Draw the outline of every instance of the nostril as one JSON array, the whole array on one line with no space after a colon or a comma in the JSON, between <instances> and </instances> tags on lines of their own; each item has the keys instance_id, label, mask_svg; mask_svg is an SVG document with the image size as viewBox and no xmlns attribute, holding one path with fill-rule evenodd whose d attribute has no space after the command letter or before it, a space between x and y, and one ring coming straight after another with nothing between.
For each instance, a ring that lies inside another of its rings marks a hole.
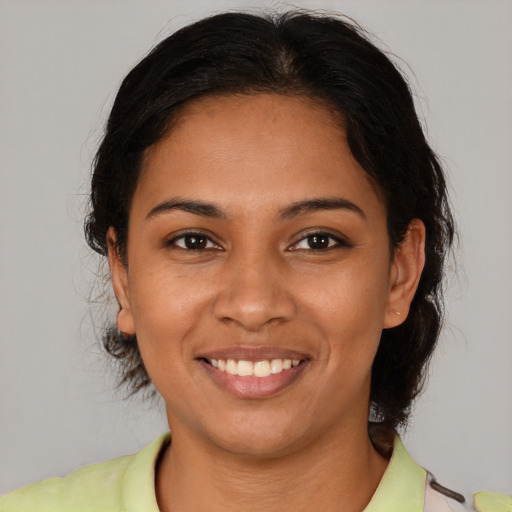
<instances>
[{"instance_id":1,"label":"nostril","mask_svg":"<svg viewBox=\"0 0 512 512\"><path fill-rule=\"evenodd\" d=\"M224 295L218 296L214 304L214 313L217 319L228 325L231 324L238 324L248 331L256 332L272 323L288 321L293 317L296 309L294 303L288 296L282 295L277 292L267 293L260 292L256 289L250 290L246 290L238 289L236 293L232 292Z\"/></svg>"}]
</instances>

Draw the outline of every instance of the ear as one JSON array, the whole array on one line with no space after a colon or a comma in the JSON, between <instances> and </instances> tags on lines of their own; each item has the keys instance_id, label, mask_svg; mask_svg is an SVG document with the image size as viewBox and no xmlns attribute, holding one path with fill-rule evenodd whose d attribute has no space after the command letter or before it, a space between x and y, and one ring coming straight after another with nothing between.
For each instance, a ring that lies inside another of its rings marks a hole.
<instances>
[{"instance_id":1,"label":"ear","mask_svg":"<svg viewBox=\"0 0 512 512\"><path fill-rule=\"evenodd\" d=\"M407 317L411 303L416 292L421 275L425 262L425 227L422 221L418 219L413 219L409 225L404 239L401 243L395 250L390 272L390 283L384 321L384 328L391 328L399 325L403 323Z\"/></svg>"},{"instance_id":2,"label":"ear","mask_svg":"<svg viewBox=\"0 0 512 512\"><path fill-rule=\"evenodd\" d=\"M117 318L117 325L120 332L131 335L135 334L135 330L131 307L128 283L128 267L122 260L119 252L117 240L117 235L114 228L110 227L107 233L108 258L114 291L120 307Z\"/></svg>"}]
</instances>

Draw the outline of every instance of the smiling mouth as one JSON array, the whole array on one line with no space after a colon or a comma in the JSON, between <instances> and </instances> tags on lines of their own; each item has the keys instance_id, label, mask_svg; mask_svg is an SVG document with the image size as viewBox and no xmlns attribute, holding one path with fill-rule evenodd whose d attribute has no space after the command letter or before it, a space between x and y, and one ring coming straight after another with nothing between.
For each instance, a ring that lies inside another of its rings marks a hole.
<instances>
[{"instance_id":1,"label":"smiling mouth","mask_svg":"<svg viewBox=\"0 0 512 512\"><path fill-rule=\"evenodd\" d=\"M288 371L299 366L305 360L295 359L277 359L256 361L228 359L213 359L203 358L203 360L215 368L225 373L242 377L257 377L262 378Z\"/></svg>"},{"instance_id":2,"label":"smiling mouth","mask_svg":"<svg viewBox=\"0 0 512 512\"><path fill-rule=\"evenodd\" d=\"M220 349L207 354L203 354L196 358L212 381L220 388L239 398L246 399L265 399L279 394L298 380L310 364L311 360L307 355L298 352L270 347L261 346L252 348L236 347L230 347L226 349Z\"/></svg>"}]
</instances>

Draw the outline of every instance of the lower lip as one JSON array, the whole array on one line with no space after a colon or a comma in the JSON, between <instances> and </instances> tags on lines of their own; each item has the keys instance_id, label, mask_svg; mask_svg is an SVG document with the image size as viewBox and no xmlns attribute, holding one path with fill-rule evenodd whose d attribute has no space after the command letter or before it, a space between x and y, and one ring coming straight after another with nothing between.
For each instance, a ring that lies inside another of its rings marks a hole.
<instances>
[{"instance_id":1,"label":"lower lip","mask_svg":"<svg viewBox=\"0 0 512 512\"><path fill-rule=\"evenodd\" d=\"M297 366L276 374L272 374L267 377L254 377L233 375L215 368L203 359L198 361L215 383L227 391L238 397L254 399L269 397L278 393L293 384L306 368L308 361L303 361Z\"/></svg>"}]
</instances>

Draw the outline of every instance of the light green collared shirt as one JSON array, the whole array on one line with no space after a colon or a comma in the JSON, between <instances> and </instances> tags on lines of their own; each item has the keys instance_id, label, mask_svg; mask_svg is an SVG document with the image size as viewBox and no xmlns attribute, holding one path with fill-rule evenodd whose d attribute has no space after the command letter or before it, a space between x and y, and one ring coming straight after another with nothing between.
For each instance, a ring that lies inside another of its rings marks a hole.
<instances>
[{"instance_id":1,"label":"light green collared shirt","mask_svg":"<svg viewBox=\"0 0 512 512\"><path fill-rule=\"evenodd\" d=\"M82 468L63 478L53 478L18 489L0 499L0 512L159 512L155 492L155 466L161 450L170 441L170 434L164 434L135 455L122 457L111 461ZM410 458L398 436L395 441L392 457L383 477L373 497L364 512L423 512L427 473ZM506 505L498 510L512 511ZM488 510L498 512L494 508Z\"/></svg>"}]
</instances>

